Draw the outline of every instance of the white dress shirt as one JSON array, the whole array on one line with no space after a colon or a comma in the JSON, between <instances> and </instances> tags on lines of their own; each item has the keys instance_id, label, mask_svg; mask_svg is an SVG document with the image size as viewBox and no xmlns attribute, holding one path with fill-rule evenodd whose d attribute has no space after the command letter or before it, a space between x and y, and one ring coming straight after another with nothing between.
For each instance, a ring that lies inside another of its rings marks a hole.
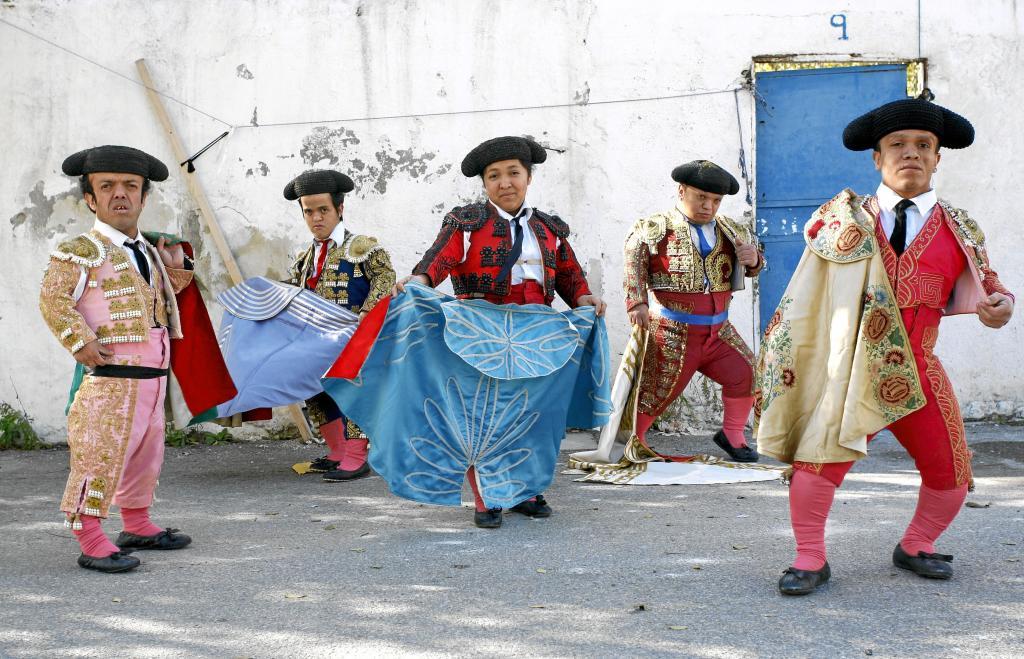
<instances>
[{"instance_id":1,"label":"white dress shirt","mask_svg":"<svg viewBox=\"0 0 1024 659\"><path fill-rule=\"evenodd\" d=\"M920 231L930 215L932 210L937 202L937 197L933 188L926 192L909 200L914 203L906 209L906 238L905 245L909 246ZM903 198L883 183L878 186L876 194L879 205L882 224L886 237L890 238L895 226L895 207Z\"/></svg>"},{"instance_id":2,"label":"white dress shirt","mask_svg":"<svg viewBox=\"0 0 1024 659\"><path fill-rule=\"evenodd\" d=\"M692 242L700 253L700 241L698 231L703 235L711 249L713 250L717 243L717 235L716 228L717 222L713 219L704 225L694 224L691 219L683 212L681 204L677 204L675 209L684 222L689 231ZM683 226L676 225L672 227L678 235Z\"/></svg>"},{"instance_id":3,"label":"white dress shirt","mask_svg":"<svg viewBox=\"0 0 1024 659\"><path fill-rule=\"evenodd\" d=\"M525 280L533 279L537 281L543 286L545 279L541 251L537 237L529 227L528 222L533 213L533 208L527 207L524 202L523 215L520 219L520 227L523 232L522 249L518 262L513 267L510 274L510 285L520 284ZM514 243L515 237L515 225L510 221L515 217L489 201L501 217L509 221L512 232L511 238ZM521 261L535 261L535 263L527 264Z\"/></svg>"},{"instance_id":4,"label":"white dress shirt","mask_svg":"<svg viewBox=\"0 0 1024 659\"><path fill-rule=\"evenodd\" d=\"M125 241L139 241L146 257L150 272L153 273L153 264L148 242L138 233L134 240L115 228L103 222L97 218L92 229L108 239L114 246L119 248L128 256L128 260L136 270L141 274L135 253L125 245ZM76 303L83 295L87 282L87 270L84 266L80 266L81 274L73 294L73 298Z\"/></svg>"},{"instance_id":5,"label":"white dress shirt","mask_svg":"<svg viewBox=\"0 0 1024 659\"><path fill-rule=\"evenodd\" d=\"M716 221L713 219L706 224L700 225L693 224L688 221L691 238L695 247L700 251L700 240L698 235L698 231L703 234L709 246L713 250L717 243Z\"/></svg>"},{"instance_id":6,"label":"white dress shirt","mask_svg":"<svg viewBox=\"0 0 1024 659\"><path fill-rule=\"evenodd\" d=\"M327 246L329 240L333 240L335 245L340 247L344 240L345 232L344 223L340 221L330 235L327 240L321 241L314 239L314 244L315 248L314 252L313 270L312 274L316 275L316 266L323 251Z\"/></svg>"}]
</instances>

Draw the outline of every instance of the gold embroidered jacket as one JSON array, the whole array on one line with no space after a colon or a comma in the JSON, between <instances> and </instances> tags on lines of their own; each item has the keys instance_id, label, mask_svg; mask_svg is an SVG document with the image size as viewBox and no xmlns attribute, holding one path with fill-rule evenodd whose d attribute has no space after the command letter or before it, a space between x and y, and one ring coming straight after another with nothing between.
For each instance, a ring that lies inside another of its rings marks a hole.
<instances>
[{"instance_id":1,"label":"gold embroidered jacket","mask_svg":"<svg viewBox=\"0 0 1024 659\"><path fill-rule=\"evenodd\" d=\"M352 234L346 230L342 243L330 247L320 276L313 291L324 298L357 313L370 311L380 299L390 294L396 280L396 275L387 252L374 237ZM308 280L315 274L317 251L312 243L308 248L301 253L292 265L289 283L306 288Z\"/></svg>"},{"instance_id":2,"label":"gold embroidered jacket","mask_svg":"<svg viewBox=\"0 0 1024 659\"><path fill-rule=\"evenodd\" d=\"M131 264L127 255L99 232L91 231L59 244L50 256L50 261L42 282L39 303L44 320L63 346L73 354L95 339L104 345L147 341L150 327L167 326L171 338L182 338L181 323L175 296L192 281L192 271L165 267L153 246L147 245L153 267L151 272L152 286L146 282ZM73 297L84 269L86 276L86 286L78 301Z\"/></svg>"},{"instance_id":3,"label":"gold embroidered jacket","mask_svg":"<svg viewBox=\"0 0 1024 659\"><path fill-rule=\"evenodd\" d=\"M740 243L757 245L752 232L749 228L725 216L715 216L717 243L707 258L702 258L698 249L693 243L687 220L678 205L672 209L636 221L626 239L624 251L624 287L627 311L641 304L648 304L648 290L660 290L681 293L709 293L742 290L745 286L743 278L756 276L766 263L762 254L755 268L736 268L735 247Z\"/></svg>"}]
</instances>

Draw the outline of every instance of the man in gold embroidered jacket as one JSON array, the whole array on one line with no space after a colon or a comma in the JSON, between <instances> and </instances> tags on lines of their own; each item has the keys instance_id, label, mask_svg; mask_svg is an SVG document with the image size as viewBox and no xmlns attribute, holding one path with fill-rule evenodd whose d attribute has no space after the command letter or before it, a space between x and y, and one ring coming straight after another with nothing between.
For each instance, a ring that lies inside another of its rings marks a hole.
<instances>
[{"instance_id":1,"label":"man in gold embroidered jacket","mask_svg":"<svg viewBox=\"0 0 1024 659\"><path fill-rule=\"evenodd\" d=\"M60 506L82 547L79 566L109 573L133 569L140 561L121 550L140 548L177 549L190 544L190 538L174 529L162 529L151 523L148 512L163 462L165 420L164 411L171 338L182 338L182 326L175 295L191 283L193 274L180 244L171 246L162 237L153 245L140 234L137 221L146 201L150 182L167 179L168 169L155 158L128 146L103 146L78 152L63 161L64 174L79 177L83 196L97 218L92 230L60 244L52 253L41 287L40 308L47 325L76 361L88 369L69 409L68 430L71 470ZM103 534L99 520L108 516L111 503L119 505L124 528L114 545Z\"/></svg>"},{"instance_id":2,"label":"man in gold embroidered jacket","mask_svg":"<svg viewBox=\"0 0 1024 659\"><path fill-rule=\"evenodd\" d=\"M335 170L314 170L304 172L288 183L283 194L287 200L298 201L304 218L313 238L312 244L301 253L292 265L290 283L303 287L363 317L385 296L389 295L397 278L387 252L375 238L348 232L343 219L344 195L355 188L351 178ZM311 463L310 471L323 473L323 480L330 482L348 481L370 475L370 468L367 462L368 440L360 428L344 416L332 399L323 392L306 401L311 419L328 445L329 453Z\"/></svg>"},{"instance_id":3,"label":"man in gold embroidered jacket","mask_svg":"<svg viewBox=\"0 0 1024 659\"><path fill-rule=\"evenodd\" d=\"M722 386L724 416L721 429L713 437L714 442L735 461L756 462L759 456L746 442L743 431L752 407L753 354L727 318L733 292L744 288L744 278L757 276L766 263L749 228L716 212L724 195L737 193L740 184L726 170L705 159L676 166L671 175L678 184L679 201L673 209L636 221L626 239L624 287L627 311L632 324L650 329L647 350L640 371L635 434L642 442L655 419L679 396L698 370ZM662 310L651 318L648 291L652 291Z\"/></svg>"}]
</instances>

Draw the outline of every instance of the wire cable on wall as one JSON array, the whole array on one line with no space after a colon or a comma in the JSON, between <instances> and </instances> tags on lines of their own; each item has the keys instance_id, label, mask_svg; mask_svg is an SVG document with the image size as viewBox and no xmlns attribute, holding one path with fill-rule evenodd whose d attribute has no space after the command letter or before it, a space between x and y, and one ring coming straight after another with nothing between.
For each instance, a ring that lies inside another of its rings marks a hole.
<instances>
[{"instance_id":1,"label":"wire cable on wall","mask_svg":"<svg viewBox=\"0 0 1024 659\"><path fill-rule=\"evenodd\" d=\"M678 93L654 96L590 101L584 102L571 102L445 111L349 117L328 119L287 121L262 123L232 123L157 89L153 91L168 100L220 123L231 129L247 129L371 121L456 116L490 113L558 109L619 104L628 104L670 100L737 92L743 86L731 86L723 89L699 90L690 90ZM0 22L27 35L140 87L147 88L144 83L119 72L84 55L34 33L0 17Z\"/></svg>"}]
</instances>

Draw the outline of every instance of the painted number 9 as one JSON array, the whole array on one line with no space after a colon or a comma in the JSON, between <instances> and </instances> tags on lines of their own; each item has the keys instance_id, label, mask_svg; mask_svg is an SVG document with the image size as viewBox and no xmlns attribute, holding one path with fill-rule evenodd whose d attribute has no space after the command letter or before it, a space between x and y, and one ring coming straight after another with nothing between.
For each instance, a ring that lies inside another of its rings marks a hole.
<instances>
[{"instance_id":1,"label":"painted number 9","mask_svg":"<svg viewBox=\"0 0 1024 659\"><path fill-rule=\"evenodd\" d=\"M842 34L839 38L839 40L848 40L847 31L847 20L845 14L833 14L830 19L830 23L832 27L841 28Z\"/></svg>"}]
</instances>

